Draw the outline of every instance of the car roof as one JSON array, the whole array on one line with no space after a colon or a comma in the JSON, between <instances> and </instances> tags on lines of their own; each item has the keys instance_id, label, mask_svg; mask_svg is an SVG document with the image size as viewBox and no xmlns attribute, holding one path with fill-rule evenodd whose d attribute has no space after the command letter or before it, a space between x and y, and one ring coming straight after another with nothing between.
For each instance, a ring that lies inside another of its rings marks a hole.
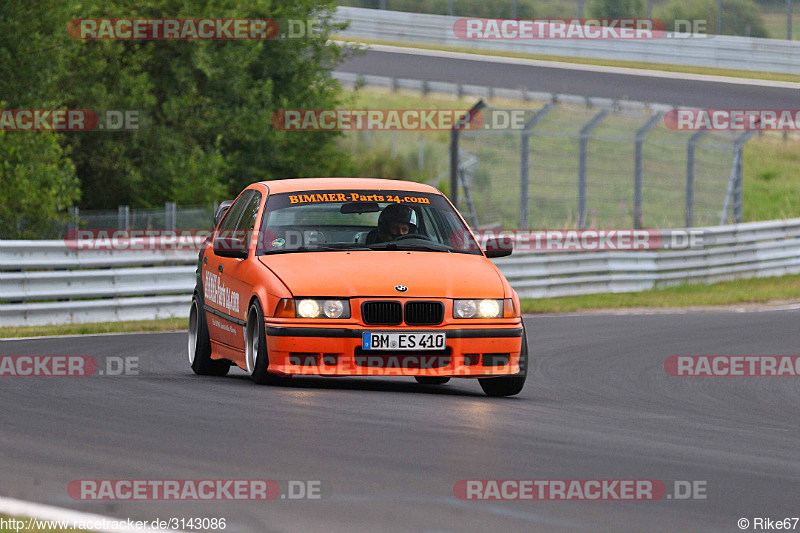
<instances>
[{"instance_id":1,"label":"car roof","mask_svg":"<svg viewBox=\"0 0 800 533\"><path fill-rule=\"evenodd\" d=\"M325 178L301 178L264 181L259 183L269 188L270 193L281 193L299 191L322 190L342 190L365 189L370 190L374 189L407 191L411 192L440 193L437 189L429 185L425 184L402 180L395 180L371 178L331 177Z\"/></svg>"}]
</instances>

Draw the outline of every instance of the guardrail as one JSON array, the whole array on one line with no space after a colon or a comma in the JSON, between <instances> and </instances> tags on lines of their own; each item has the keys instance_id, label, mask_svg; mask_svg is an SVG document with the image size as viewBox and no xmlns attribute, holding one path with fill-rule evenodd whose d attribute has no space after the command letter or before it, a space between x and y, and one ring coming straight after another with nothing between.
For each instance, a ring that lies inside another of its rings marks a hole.
<instances>
[{"instance_id":1,"label":"guardrail","mask_svg":"<svg viewBox=\"0 0 800 533\"><path fill-rule=\"evenodd\" d=\"M190 298L195 282L196 251L139 252L135 251L104 252L71 250L63 241L0 241L0 326L44 325L61 323L151 319L188 316ZM605 292L632 292L687 282L706 283L740 278L774 276L800 273L800 218L693 229L704 232L704 240L712 244L704 249L674 251L538 252L521 252L495 261L521 297L537 298Z\"/></svg>"},{"instance_id":2,"label":"guardrail","mask_svg":"<svg viewBox=\"0 0 800 533\"><path fill-rule=\"evenodd\" d=\"M418 79L372 75L365 75L335 71L331 74L344 86L350 88L361 86L387 88L393 91L401 89L418 92L424 95L431 93L446 94L460 98L469 96L483 98L492 101L496 98L501 99L542 102L603 109L620 110L639 113L665 113L678 107L676 106L651 102L643 102L631 100L621 100L603 97L572 95L572 94L532 91L526 88L514 89L461 83L430 81Z\"/></svg>"},{"instance_id":3,"label":"guardrail","mask_svg":"<svg viewBox=\"0 0 800 533\"><path fill-rule=\"evenodd\" d=\"M390 41L421 42L476 49L521 52L530 54L672 64L771 72L797 73L800 69L800 42L783 40L714 35L707 38L677 38L671 32L661 39L647 40L470 40L458 39L453 30L454 23L462 17L401 12L339 6L335 17L338 22L350 22L349 27L341 32L341 36Z\"/></svg>"},{"instance_id":4,"label":"guardrail","mask_svg":"<svg viewBox=\"0 0 800 533\"><path fill-rule=\"evenodd\" d=\"M188 317L189 301L194 287L197 252L188 250L140 251L98 251L70 249L63 240L53 241L0 241L0 326L41 325L71 323L142 320L175 317Z\"/></svg>"}]
</instances>

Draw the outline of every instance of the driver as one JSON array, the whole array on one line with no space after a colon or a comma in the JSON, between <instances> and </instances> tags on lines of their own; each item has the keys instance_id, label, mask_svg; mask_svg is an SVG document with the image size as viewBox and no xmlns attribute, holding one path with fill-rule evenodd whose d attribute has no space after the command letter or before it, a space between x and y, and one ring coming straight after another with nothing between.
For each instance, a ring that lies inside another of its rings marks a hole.
<instances>
[{"instance_id":1,"label":"driver","mask_svg":"<svg viewBox=\"0 0 800 533\"><path fill-rule=\"evenodd\" d=\"M378 228L371 231L367 237L367 244L379 243L392 241L403 235L413 234L417 232L417 216L415 211L411 207L399 204L391 204L384 208L379 217L378 222Z\"/></svg>"}]
</instances>

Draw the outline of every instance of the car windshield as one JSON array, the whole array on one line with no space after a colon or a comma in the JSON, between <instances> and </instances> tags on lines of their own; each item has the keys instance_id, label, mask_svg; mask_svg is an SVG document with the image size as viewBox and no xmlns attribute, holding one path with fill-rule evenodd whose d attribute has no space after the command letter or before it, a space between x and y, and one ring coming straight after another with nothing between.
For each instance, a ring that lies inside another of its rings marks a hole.
<instances>
[{"instance_id":1,"label":"car windshield","mask_svg":"<svg viewBox=\"0 0 800 533\"><path fill-rule=\"evenodd\" d=\"M442 195L416 192L388 190L341 190L337 191L305 191L294 193L273 194L268 197L262 222L258 248L259 254L353 250L383 251L388 250L411 250L453 253L481 254L480 249L460 217Z\"/></svg>"}]
</instances>

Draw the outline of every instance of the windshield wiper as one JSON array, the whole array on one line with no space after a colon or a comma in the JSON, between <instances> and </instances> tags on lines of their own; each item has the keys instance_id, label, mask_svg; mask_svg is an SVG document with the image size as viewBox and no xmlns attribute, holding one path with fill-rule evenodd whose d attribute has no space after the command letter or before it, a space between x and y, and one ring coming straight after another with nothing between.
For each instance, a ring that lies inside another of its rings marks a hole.
<instances>
[{"instance_id":1,"label":"windshield wiper","mask_svg":"<svg viewBox=\"0 0 800 533\"><path fill-rule=\"evenodd\" d=\"M283 248L264 251L259 252L259 255L265 255L285 253L302 252L332 251L341 251L341 248L336 248L327 246L315 245L305 245L296 247L288 248Z\"/></svg>"},{"instance_id":2,"label":"windshield wiper","mask_svg":"<svg viewBox=\"0 0 800 533\"><path fill-rule=\"evenodd\" d=\"M452 250L445 245L421 239L409 239L401 241L390 241L383 243L378 243L370 246L371 249L376 250L417 250L426 251L445 252L450 253Z\"/></svg>"},{"instance_id":3,"label":"windshield wiper","mask_svg":"<svg viewBox=\"0 0 800 533\"><path fill-rule=\"evenodd\" d=\"M261 251L256 255L265 255L300 252L316 252L339 251L371 251L371 248L360 245L352 247L346 244L344 246L338 247L319 245L313 244L315 245L305 245L296 247L275 249L266 251Z\"/></svg>"}]
</instances>

